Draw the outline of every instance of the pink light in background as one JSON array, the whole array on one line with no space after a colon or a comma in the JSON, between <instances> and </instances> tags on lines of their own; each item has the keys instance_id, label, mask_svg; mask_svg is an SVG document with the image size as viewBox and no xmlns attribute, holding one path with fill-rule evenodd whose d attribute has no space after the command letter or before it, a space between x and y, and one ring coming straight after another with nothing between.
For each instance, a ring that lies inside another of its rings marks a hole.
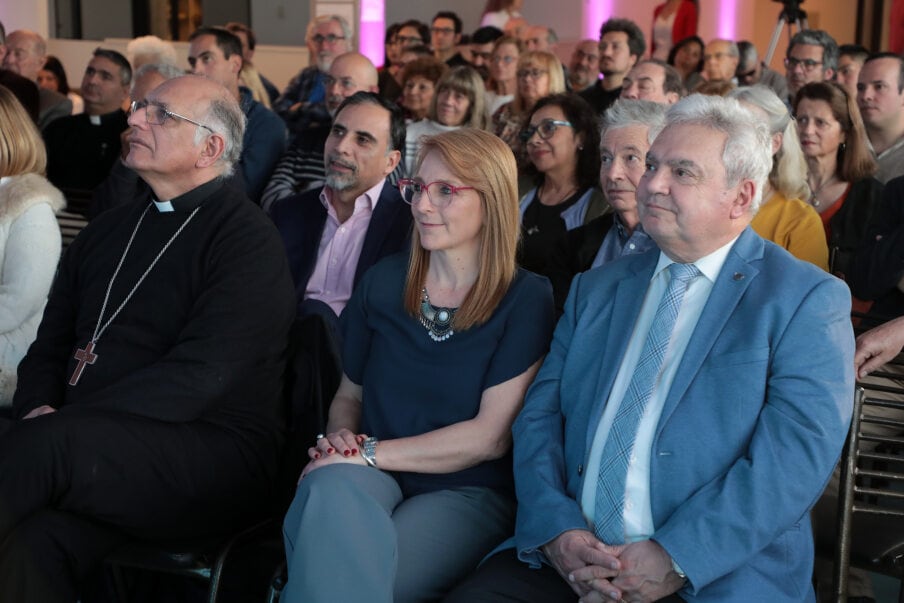
<instances>
[{"instance_id":1,"label":"pink light in background","mask_svg":"<svg viewBox=\"0 0 904 603\"><path fill-rule=\"evenodd\" d=\"M599 31L603 22L613 16L614 8L614 0L583 0L583 37L593 39L599 39Z\"/></svg>"},{"instance_id":2,"label":"pink light in background","mask_svg":"<svg viewBox=\"0 0 904 603\"><path fill-rule=\"evenodd\" d=\"M385 13L384 0L361 0L360 5L359 42L359 52L369 58L375 66L380 66L384 63Z\"/></svg>"},{"instance_id":3,"label":"pink light in background","mask_svg":"<svg viewBox=\"0 0 904 603\"><path fill-rule=\"evenodd\" d=\"M734 40L737 28L736 17L736 4L738 0L721 0L719 4L718 15L718 37L723 39Z\"/></svg>"}]
</instances>

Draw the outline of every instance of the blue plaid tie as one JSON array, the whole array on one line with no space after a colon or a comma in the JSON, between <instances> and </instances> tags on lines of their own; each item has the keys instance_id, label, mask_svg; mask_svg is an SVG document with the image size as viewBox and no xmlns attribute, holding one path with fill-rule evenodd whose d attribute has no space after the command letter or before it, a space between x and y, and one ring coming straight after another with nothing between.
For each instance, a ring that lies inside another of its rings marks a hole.
<instances>
[{"instance_id":1,"label":"blue plaid tie","mask_svg":"<svg viewBox=\"0 0 904 603\"><path fill-rule=\"evenodd\" d=\"M657 309L629 385L616 413L603 450L598 478L595 509L595 534L605 543L615 545L624 543L625 537L623 517L627 468L633 449L638 426L650 398L659 380L662 364L669 345L681 304L690 281L701 273L693 264L669 264L670 281Z\"/></svg>"}]
</instances>

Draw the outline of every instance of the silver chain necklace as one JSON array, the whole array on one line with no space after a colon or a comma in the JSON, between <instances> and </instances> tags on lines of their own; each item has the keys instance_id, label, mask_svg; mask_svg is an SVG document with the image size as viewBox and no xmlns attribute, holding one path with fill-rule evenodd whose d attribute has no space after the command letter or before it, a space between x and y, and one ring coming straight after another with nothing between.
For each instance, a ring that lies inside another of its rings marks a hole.
<instances>
[{"instance_id":1,"label":"silver chain necklace","mask_svg":"<svg viewBox=\"0 0 904 603\"><path fill-rule=\"evenodd\" d=\"M136 235L144 219L152 205L150 203L142 213L129 239L118 264L108 284L102 305L92 338L83 348L77 348L74 357L78 362L69 381L69 385L76 386L86 366L95 363L98 356L93 350L97 342L107 328L118 315L165 252L197 213L202 206L197 206L165 244L120 304L107 320L106 322L102 322L109 300L113 284L119 273Z\"/></svg>"}]
</instances>

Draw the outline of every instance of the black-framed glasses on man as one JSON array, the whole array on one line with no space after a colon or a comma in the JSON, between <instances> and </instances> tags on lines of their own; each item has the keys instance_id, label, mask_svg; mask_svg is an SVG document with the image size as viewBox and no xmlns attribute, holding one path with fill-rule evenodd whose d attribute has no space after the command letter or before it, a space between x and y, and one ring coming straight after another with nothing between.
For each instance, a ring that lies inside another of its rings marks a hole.
<instances>
[{"instance_id":1,"label":"black-framed glasses on man","mask_svg":"<svg viewBox=\"0 0 904 603\"><path fill-rule=\"evenodd\" d=\"M471 186L457 186L441 181L436 181L429 183L424 183L418 180L407 178L399 179L399 190L404 201L409 204L413 204L421 200L424 194L426 193L431 204L438 209L442 209L448 206L455 195L462 191L471 190L476 190L476 188ZM433 193L429 192L431 187L433 187Z\"/></svg>"},{"instance_id":2,"label":"black-framed glasses on man","mask_svg":"<svg viewBox=\"0 0 904 603\"><path fill-rule=\"evenodd\" d=\"M171 118L185 121L199 127L205 128L212 133L216 133L213 129L206 125L185 116L176 113L169 110L162 104L146 100L140 101L133 101L130 106L130 114L133 115L144 108L146 123L150 125L164 125L167 119Z\"/></svg>"},{"instance_id":3,"label":"black-framed glasses on man","mask_svg":"<svg viewBox=\"0 0 904 603\"><path fill-rule=\"evenodd\" d=\"M330 45L332 45L341 40L347 39L343 36L339 36L334 34L328 34L325 36L320 34L316 34L311 37L311 40L317 45L321 45L325 42Z\"/></svg>"},{"instance_id":4,"label":"black-framed glasses on man","mask_svg":"<svg viewBox=\"0 0 904 603\"><path fill-rule=\"evenodd\" d=\"M823 61L816 61L812 59L799 59L792 57L786 57L784 60L785 68L792 69L801 65L804 71L809 72L813 71L817 67L823 65Z\"/></svg>"},{"instance_id":5,"label":"black-framed glasses on man","mask_svg":"<svg viewBox=\"0 0 904 603\"><path fill-rule=\"evenodd\" d=\"M520 136L522 143L527 143L536 132L542 140L550 139L559 127L573 127L571 123L567 121L550 119L545 119L535 125L530 125L526 127L520 132Z\"/></svg>"}]
</instances>

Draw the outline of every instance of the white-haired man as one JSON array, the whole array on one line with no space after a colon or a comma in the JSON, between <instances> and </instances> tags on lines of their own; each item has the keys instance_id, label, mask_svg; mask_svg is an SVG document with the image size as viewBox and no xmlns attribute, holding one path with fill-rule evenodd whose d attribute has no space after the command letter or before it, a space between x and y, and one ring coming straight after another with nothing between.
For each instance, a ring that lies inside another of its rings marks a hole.
<instances>
[{"instance_id":1,"label":"white-haired man","mask_svg":"<svg viewBox=\"0 0 904 603\"><path fill-rule=\"evenodd\" d=\"M352 49L352 31L346 20L338 15L321 15L311 20L308 25L305 39L310 59L310 65L302 70L292 79L272 107L287 123L292 134L309 126L312 121L329 122L329 115L325 106L326 93L325 78L334 59Z\"/></svg>"},{"instance_id":2,"label":"white-haired man","mask_svg":"<svg viewBox=\"0 0 904 603\"><path fill-rule=\"evenodd\" d=\"M628 601L773 602L812 601L813 547L807 512L822 491L838 459L850 420L853 388L853 337L849 319L850 294L842 282L759 237L747 226L759 203L771 163L768 130L734 100L694 95L676 103L646 156L647 169L636 191L641 224L659 247L576 276L548 354L513 428L515 477L518 506L514 546L489 558L469 587L492 586L494 597L466 591L451 601L487 601L516 599L520 601ZM806 468L787 460L806 457Z\"/></svg>"},{"instance_id":3,"label":"white-haired man","mask_svg":"<svg viewBox=\"0 0 904 603\"><path fill-rule=\"evenodd\" d=\"M206 78L185 76L165 82L131 108L128 163L150 186L150 195L102 214L81 233L63 259L35 341L20 366L13 410L16 421L1 425L0 451L0 601L76 601L80 581L96 570L107 553L128 537L155 539L220 537L255 515L270 493L280 450L280 386L288 331L294 316L292 283L279 237L263 213L223 180L239 159L245 120L237 101L224 87Z\"/></svg>"}]
</instances>

